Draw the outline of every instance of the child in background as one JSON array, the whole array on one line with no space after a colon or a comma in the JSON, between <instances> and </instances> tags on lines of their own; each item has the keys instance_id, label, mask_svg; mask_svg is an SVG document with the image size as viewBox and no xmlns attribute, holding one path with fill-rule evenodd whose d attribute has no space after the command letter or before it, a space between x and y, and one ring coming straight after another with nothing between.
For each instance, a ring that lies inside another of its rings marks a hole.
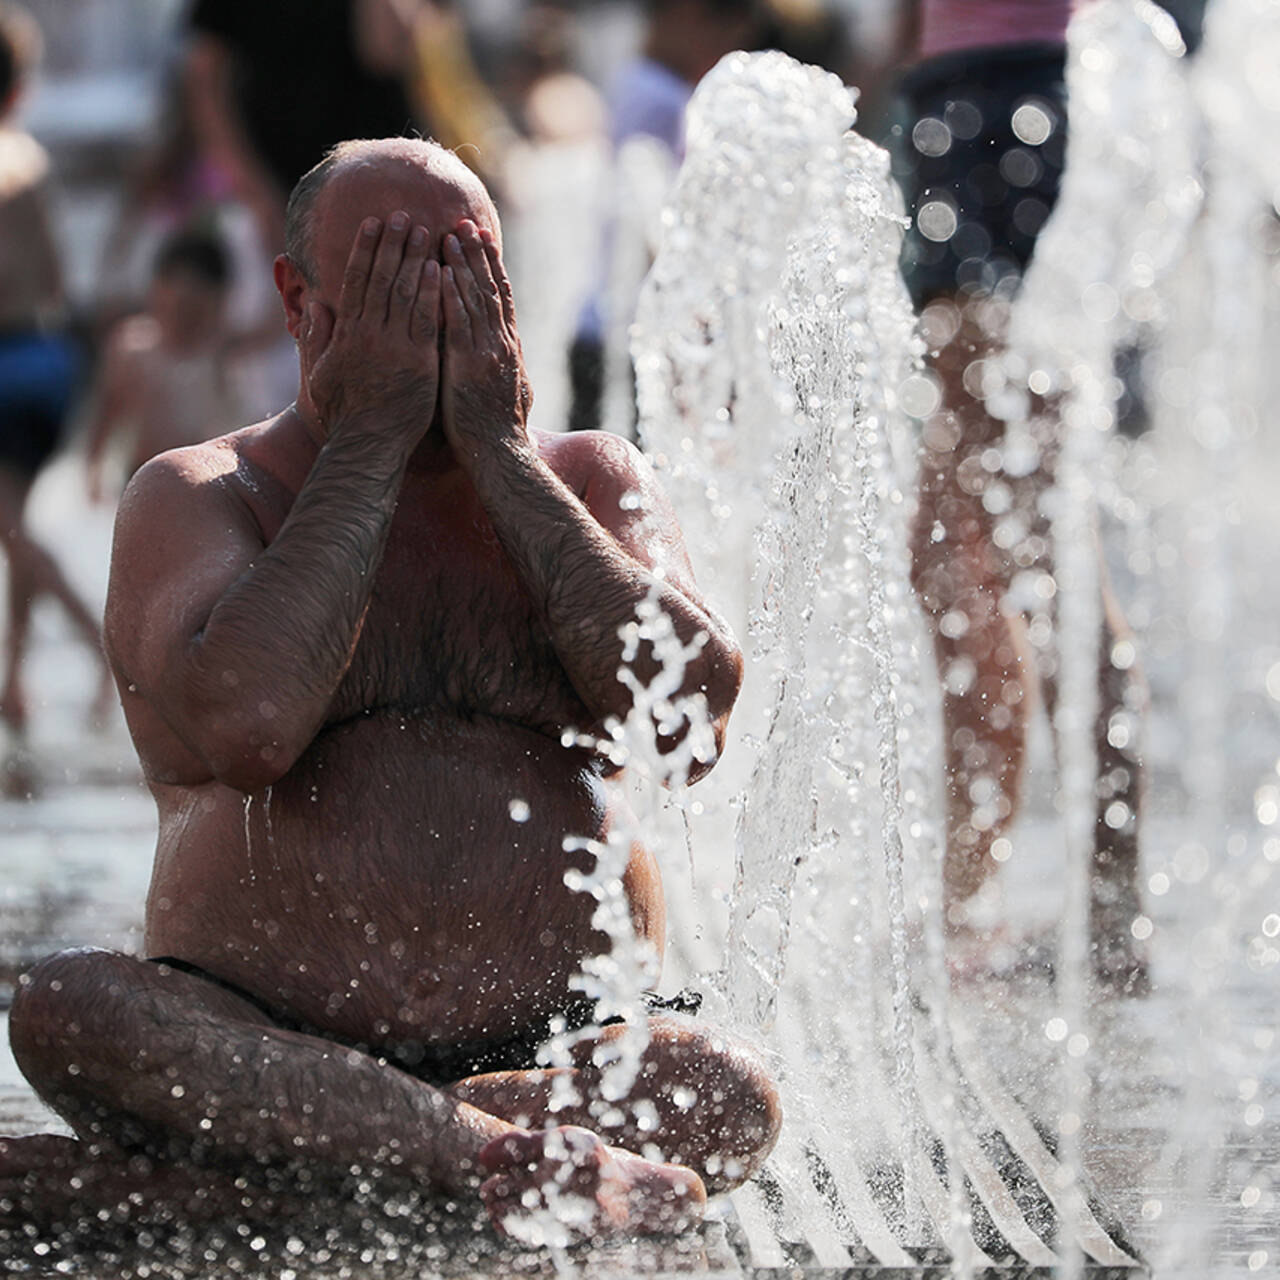
<instances>
[{"instance_id":1,"label":"child in background","mask_svg":"<svg viewBox=\"0 0 1280 1280\"><path fill-rule=\"evenodd\" d=\"M230 275L229 256L218 236L193 228L176 233L163 243L156 258L146 312L121 320L109 336L103 358L98 397L88 437L88 485L91 501L103 500L103 460L109 444L128 435L127 475L160 452L200 442L224 431L241 416L229 368L233 352L257 341L254 335L233 338L227 331L225 314Z\"/></svg>"}]
</instances>

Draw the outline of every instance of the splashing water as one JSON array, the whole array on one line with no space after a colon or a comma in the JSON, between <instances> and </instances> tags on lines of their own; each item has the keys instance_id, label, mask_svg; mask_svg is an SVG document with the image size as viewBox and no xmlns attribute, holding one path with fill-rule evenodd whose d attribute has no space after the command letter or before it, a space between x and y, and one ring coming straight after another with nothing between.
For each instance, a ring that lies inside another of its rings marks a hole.
<instances>
[{"instance_id":1,"label":"splashing water","mask_svg":"<svg viewBox=\"0 0 1280 1280\"><path fill-rule=\"evenodd\" d=\"M636 843L652 843L665 793L679 797L692 771L716 757L716 741L703 694L681 694L687 666L706 643L701 634L685 645L680 639L669 615L658 605L657 588L640 604L635 620L622 629L623 650L619 678L633 697L626 719L607 721L602 739L567 732L566 745L591 746L628 774L639 803L623 809L604 841L567 836L565 852L589 851L595 859L589 872L573 868L565 873L565 884L597 901L591 925L610 939L608 951L586 958L569 986L593 1002L593 1021L579 1031L567 1032L561 1019L539 1054L539 1062L550 1067L572 1067L575 1045L595 1037L604 1024L622 1024L622 1033L593 1049L592 1060L599 1073L598 1085L586 1108L604 1138L629 1120L656 1134L658 1115L654 1102L636 1090L650 1037L646 994L656 988L661 961L649 943L637 937L622 880ZM567 1246L590 1219L596 1207L567 1189L573 1175L571 1152L563 1145L573 1137L554 1134L547 1154L560 1161L554 1184L543 1189L547 1210L521 1216L508 1224L513 1235L530 1243ZM556 1075L549 1104L552 1115L584 1102L570 1073ZM647 683L638 677L633 666L643 649L659 666ZM658 1159L661 1153L652 1145L642 1153Z\"/></svg>"},{"instance_id":2,"label":"splashing water","mask_svg":"<svg viewBox=\"0 0 1280 1280\"><path fill-rule=\"evenodd\" d=\"M1113 372L1115 353L1158 317L1154 286L1171 268L1199 209L1201 191L1193 176L1189 104L1183 91L1182 42L1168 14L1141 0L1092 6L1078 17L1071 30L1067 77L1071 124L1069 159L1057 208L1039 240L1012 318L1005 361L1006 391L1013 390L1013 444L1031 415L1025 403L1028 385L1054 388L1051 405L1062 425L1053 486L1042 502L1050 521L1055 588L1058 689L1054 726L1059 746L1059 802L1065 843L1066 897L1060 933L1057 992L1062 1033L1060 1115L1061 1153L1079 1209L1080 1137L1087 1121L1090 1078L1084 1059L1091 1039L1088 1011L1090 918L1089 909L1099 759L1094 735L1099 709L1097 656L1103 638L1102 583L1097 537L1097 490L1105 442L1118 417ZM1083 1256L1071 1252L1066 1274L1077 1275Z\"/></svg>"},{"instance_id":3,"label":"splashing water","mask_svg":"<svg viewBox=\"0 0 1280 1280\"><path fill-rule=\"evenodd\" d=\"M713 936L719 910L725 951L709 980L708 1009L773 1052L789 1119L769 1168L782 1187L799 1187L817 1162L845 1194L872 1193L856 1207L859 1230L880 1258L911 1262L903 1247L946 1243L956 1275L989 1262L974 1240L966 1179L952 1175L961 1138L943 946L937 688L908 583L906 534L913 478L905 423L921 350L896 268L902 214L882 153L851 132L853 97L831 77L773 55L731 55L702 83L688 111L688 147L631 331L641 438L677 507L704 591L749 637L748 676L726 757L688 805L675 775L674 806L655 801L636 822L651 843L673 807L690 827ZM1229 830L1232 690L1227 686L1232 526L1223 499L1243 484L1229 449L1254 435L1274 392L1258 372L1267 346L1256 219L1280 189L1280 173L1259 164L1251 128L1280 109L1255 49L1276 50L1276 13L1261 0L1215 0L1202 57L1188 76L1176 30L1146 0L1106 0L1081 14L1070 32L1071 147L1061 195L1010 321L1008 351L988 369L987 408L1006 423L1005 466L1013 477L1035 466L1029 393L1049 396L1063 424L1053 489L1044 501L1052 526L1060 688L1056 726L1067 875L1053 1039L1060 1041L1058 1128L1062 1218L1075 1223L1087 1210L1078 1184L1092 1087L1088 921L1097 757L1093 736L1100 636L1098 525L1109 519L1186 519L1159 484L1125 492L1133 475L1152 475L1155 446L1117 447L1116 349L1140 340L1157 379L1180 364L1197 372L1194 396L1150 396L1157 444L1186 472L1215 477L1187 531L1192 632L1184 794L1222 912L1206 939L1188 1023L1214 1024L1214 1001L1249 916L1241 883L1262 884L1280 853L1273 839L1251 866ZM581 986L605 1013L635 1011L646 978L618 895L621 849L605 846L578 885L598 898L598 925L616 939L614 954L585 966ZM1201 1035L1186 1067L1184 1125L1168 1149L1199 1206L1212 1179L1213 1087L1237 1029L1223 1026L1220 1053ZM605 744L655 784L674 776L646 753L653 733L648 709ZM1202 1217L1191 1213L1168 1248L1206 1258ZM1208 298L1215 332L1189 331L1186 291ZM615 1063L618 1100L635 1080L636 1053L623 1049ZM1280 923L1250 942L1250 964L1266 962ZM1165 876L1196 886L1190 851ZM665 620L649 611L635 635L653 642ZM1197 155L1207 133L1215 159L1202 186ZM1145 529L1130 538L1136 564L1153 538ZM1259 822L1275 823L1280 801L1262 799ZM1027 535L1010 511L1003 546ZM816 1217L797 1226L802 1238L821 1238ZM737 809L736 840L725 841L726 814ZM1133 937L1150 937L1151 921L1137 915ZM1060 1263L1078 1270L1082 1257L1066 1246ZM1113 731L1136 733L1121 712Z\"/></svg>"},{"instance_id":4,"label":"splashing water","mask_svg":"<svg viewBox=\"0 0 1280 1280\"><path fill-rule=\"evenodd\" d=\"M1089 7L1072 24L1069 72L1072 130L1060 204L1041 237L1012 326L1013 377L1040 368L1065 392L1065 432L1053 518L1060 606L1062 809L1067 819L1069 898L1061 945L1060 1016L1079 1052L1062 1058L1064 1158L1078 1173L1089 1088L1085 929L1096 766L1091 725L1096 687L1098 561L1092 550L1098 496L1114 485L1119 505L1145 511L1153 526L1131 552L1131 563L1150 566L1162 544L1180 553L1164 560L1186 568L1167 583L1184 637L1177 696L1183 727L1179 792L1160 799L1186 807L1191 841L1173 857L1174 865L1204 864L1221 917L1196 936L1187 1025L1182 1121L1168 1144L1155 1186L1171 1186L1180 1160L1187 1210L1166 1240L1163 1263L1207 1275L1214 1264L1212 1191L1216 1138L1224 1122L1214 1103L1219 1083L1239 1059L1240 1030L1225 1023L1220 997L1243 926L1243 881L1264 882L1263 859L1247 867L1227 768L1232 757L1233 649L1248 652L1233 583L1248 579L1251 558L1237 512L1248 507L1242 477L1254 466L1257 511L1273 502L1275 474L1249 445L1259 419L1272 412L1276 387L1268 384L1267 269L1255 229L1280 191L1280 149L1271 143L1280 115L1273 71L1280 53L1280 14L1273 5L1216 0L1207 11L1204 46L1189 68L1169 16L1148 3L1118 1ZM1135 448L1137 484L1107 459L1117 413L1113 353L1136 341L1147 350L1151 440ZM1141 914L1132 921L1135 937L1150 936L1152 924ZM1189 373L1196 391L1184 397L1179 381ZM1163 886L1170 878L1160 869L1150 880Z\"/></svg>"},{"instance_id":5,"label":"splashing water","mask_svg":"<svg viewBox=\"0 0 1280 1280\"><path fill-rule=\"evenodd\" d=\"M249 873L249 885L255 884L256 880L253 861L253 852L251 822L252 794L246 792L244 800L244 827L246 862Z\"/></svg>"},{"instance_id":6,"label":"splashing water","mask_svg":"<svg viewBox=\"0 0 1280 1280\"><path fill-rule=\"evenodd\" d=\"M634 337L641 436L683 512L703 585L717 602L751 599L749 681L737 714L757 737L753 757L720 766L728 785L744 786L724 964L716 984L730 1022L797 1047L805 1041L787 1034L804 1018L786 978L797 892L807 896L803 960L850 994L857 961L845 939L861 927L866 947L887 947L893 981L888 1022L901 1190L897 1227L909 1239L922 1230L921 1195L945 1194L924 1164L916 1084L904 829L923 837L939 829L920 779L928 773L901 732L901 707L917 712L930 701L905 675L919 668L916 624L906 592L906 484L909 471L893 453L903 425L895 394L918 356L912 317L896 267L902 213L883 153L849 130L855 114L851 96L835 78L773 54L730 56L700 85L688 112L688 155L666 217L661 249L640 299ZM853 1076L833 1043L827 1067L785 1063L786 1108L799 1129L817 1109L803 1093L824 1070L835 1080ZM936 908L940 870L936 844L912 852L930 868L911 877ZM804 1151L786 1151L786 1135L776 1161L783 1179L803 1177ZM910 757L912 814L903 812L903 755ZM835 1144L826 1157L847 1168L848 1153ZM820 927L830 943L811 946ZM943 1226L963 1213L942 1211Z\"/></svg>"}]
</instances>

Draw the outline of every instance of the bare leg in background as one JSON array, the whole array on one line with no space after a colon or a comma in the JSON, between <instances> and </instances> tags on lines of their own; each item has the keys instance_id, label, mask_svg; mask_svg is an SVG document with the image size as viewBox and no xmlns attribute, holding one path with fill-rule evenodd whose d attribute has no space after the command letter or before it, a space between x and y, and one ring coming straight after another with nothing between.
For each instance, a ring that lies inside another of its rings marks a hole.
<instances>
[{"instance_id":1,"label":"bare leg in background","mask_svg":"<svg viewBox=\"0 0 1280 1280\"><path fill-rule=\"evenodd\" d=\"M1003 423L990 415L982 398L982 362L997 352L996 336L983 327L978 310L944 300L925 309L924 325L940 392L940 406L925 424L919 507L912 545L913 579L932 634L942 683L948 847L944 866L947 918L953 928L964 922L964 905L998 866L991 850L1018 812L1028 720L1037 692L1052 716L1056 692L1052 615L1039 628L1007 613L1003 600L1014 573L1031 568L1052 575L1050 532L1038 509L1038 498L1052 482L1054 440L1042 440L1040 472L1022 483L1027 533L1013 545L1004 545L996 514L1005 504L983 501L997 482L1009 489L1002 472ZM1104 623L1099 659L1098 770L1096 832L1090 911L1093 969L1099 982L1129 991L1145 990L1148 978L1129 927L1141 909L1138 882L1138 829L1142 780L1135 722L1146 700L1130 637L1110 589L1104 586ZM1054 421L1041 419L1052 435Z\"/></svg>"},{"instance_id":2,"label":"bare leg in background","mask_svg":"<svg viewBox=\"0 0 1280 1280\"><path fill-rule=\"evenodd\" d=\"M3 682L0 686L0 715L15 734L21 735L26 729L29 710L22 669L27 650L32 606L40 594L49 594L61 604L75 628L92 652L101 671L94 715L102 715L104 701L115 696L102 652L100 630L93 613L68 582L52 556L26 532L25 509L31 486L26 478L0 465L0 540L7 560L9 621L4 659Z\"/></svg>"}]
</instances>

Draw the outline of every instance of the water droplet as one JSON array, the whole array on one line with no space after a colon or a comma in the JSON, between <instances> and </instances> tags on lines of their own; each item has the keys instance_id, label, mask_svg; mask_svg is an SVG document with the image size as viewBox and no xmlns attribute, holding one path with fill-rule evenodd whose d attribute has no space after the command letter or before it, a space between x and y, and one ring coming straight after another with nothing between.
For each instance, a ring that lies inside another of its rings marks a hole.
<instances>
[{"instance_id":1,"label":"water droplet","mask_svg":"<svg viewBox=\"0 0 1280 1280\"><path fill-rule=\"evenodd\" d=\"M1022 142L1031 145L1040 145L1046 141L1052 132L1053 122L1047 113L1039 106L1027 101L1014 110L1011 120L1013 131Z\"/></svg>"},{"instance_id":2,"label":"water droplet","mask_svg":"<svg viewBox=\"0 0 1280 1280\"><path fill-rule=\"evenodd\" d=\"M943 242L950 239L957 229L958 221L956 210L950 203L940 200L930 200L922 206L917 215L917 224L922 235L929 240L936 242Z\"/></svg>"}]
</instances>

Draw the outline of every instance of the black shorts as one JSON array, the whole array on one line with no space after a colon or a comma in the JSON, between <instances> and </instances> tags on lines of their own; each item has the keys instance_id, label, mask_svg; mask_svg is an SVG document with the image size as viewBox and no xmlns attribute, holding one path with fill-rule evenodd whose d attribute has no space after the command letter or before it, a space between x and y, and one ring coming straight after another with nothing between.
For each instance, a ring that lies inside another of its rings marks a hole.
<instances>
[{"instance_id":1,"label":"black shorts","mask_svg":"<svg viewBox=\"0 0 1280 1280\"><path fill-rule=\"evenodd\" d=\"M470 1044L444 1045L410 1042L373 1046L351 1042L284 1017L257 996L186 961L173 957L150 957L150 962L204 979L255 1006L278 1027L317 1036L388 1059L403 1070L433 1085L444 1086L475 1075L501 1071L530 1070L537 1067L537 1050L553 1036L550 1018L546 1023L500 1040ZM702 1002L702 994L687 990L667 998L648 991L643 996L645 1008L650 1015L665 1013L697 1014ZM592 1024L595 1004L583 998L562 1012L564 1031L574 1032Z\"/></svg>"},{"instance_id":2,"label":"black shorts","mask_svg":"<svg viewBox=\"0 0 1280 1280\"><path fill-rule=\"evenodd\" d=\"M936 297L960 293L977 295L1015 287L1029 261L1039 232L1056 202L1065 156L1066 131L1065 48L1053 45L1024 45L941 55L919 64L904 77L900 87L909 117L896 165L912 219L903 248L903 272L917 308Z\"/></svg>"}]
</instances>

